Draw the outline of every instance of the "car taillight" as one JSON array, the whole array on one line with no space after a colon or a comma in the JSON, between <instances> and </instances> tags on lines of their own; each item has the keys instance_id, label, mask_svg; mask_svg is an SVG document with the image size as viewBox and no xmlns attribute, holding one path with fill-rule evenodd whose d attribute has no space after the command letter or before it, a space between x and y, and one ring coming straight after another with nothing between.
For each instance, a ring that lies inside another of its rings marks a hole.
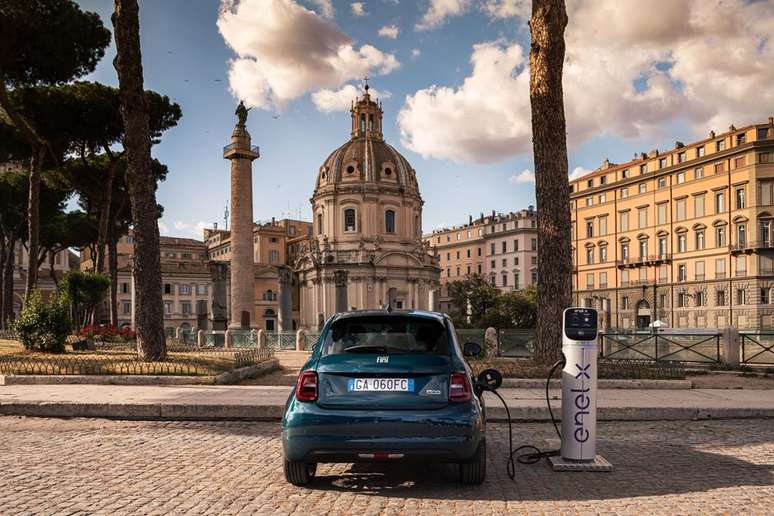
<instances>
[{"instance_id":1,"label":"car taillight","mask_svg":"<svg viewBox=\"0 0 774 516\"><path fill-rule=\"evenodd\" d=\"M467 374L463 373L452 373L450 377L449 396L449 400L453 402L463 402L471 399L471 386Z\"/></svg>"},{"instance_id":2,"label":"car taillight","mask_svg":"<svg viewBox=\"0 0 774 516\"><path fill-rule=\"evenodd\" d=\"M316 372L312 371L304 371L299 376L296 386L295 396L298 401L315 401L317 398L317 381L318 377Z\"/></svg>"}]
</instances>

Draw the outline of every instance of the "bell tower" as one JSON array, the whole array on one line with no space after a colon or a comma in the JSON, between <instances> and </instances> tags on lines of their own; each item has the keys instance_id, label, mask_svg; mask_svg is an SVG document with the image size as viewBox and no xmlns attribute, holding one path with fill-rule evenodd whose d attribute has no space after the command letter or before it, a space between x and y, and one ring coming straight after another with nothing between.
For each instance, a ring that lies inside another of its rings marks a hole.
<instances>
[{"instance_id":1,"label":"bell tower","mask_svg":"<svg viewBox=\"0 0 774 516\"><path fill-rule=\"evenodd\" d=\"M369 92L368 77L366 76L363 96L356 100L351 109L352 128L351 135L351 139L364 138L371 138L382 141L383 140L382 127L382 122L383 112L381 108L381 103L373 100Z\"/></svg>"}]
</instances>

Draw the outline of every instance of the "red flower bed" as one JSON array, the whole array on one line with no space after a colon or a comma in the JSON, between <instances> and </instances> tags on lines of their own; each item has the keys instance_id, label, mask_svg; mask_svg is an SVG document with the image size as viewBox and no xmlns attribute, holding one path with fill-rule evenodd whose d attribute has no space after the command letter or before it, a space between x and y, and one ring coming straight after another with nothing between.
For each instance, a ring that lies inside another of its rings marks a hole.
<instances>
[{"instance_id":1,"label":"red flower bed","mask_svg":"<svg viewBox=\"0 0 774 516\"><path fill-rule=\"evenodd\" d=\"M135 332L128 326L118 328L111 324L97 325L87 324L79 331L78 335L84 338L88 338L93 340L109 342L118 342L134 340L136 336Z\"/></svg>"}]
</instances>

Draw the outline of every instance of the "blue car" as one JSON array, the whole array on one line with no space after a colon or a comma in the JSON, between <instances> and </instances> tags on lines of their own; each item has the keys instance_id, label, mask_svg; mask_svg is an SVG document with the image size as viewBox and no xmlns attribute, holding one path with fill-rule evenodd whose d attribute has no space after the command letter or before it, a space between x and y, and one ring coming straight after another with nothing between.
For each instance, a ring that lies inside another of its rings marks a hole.
<instances>
[{"instance_id":1,"label":"blue car","mask_svg":"<svg viewBox=\"0 0 774 516\"><path fill-rule=\"evenodd\" d=\"M486 470L485 409L483 399L464 357L478 355L482 348L473 342L460 346L450 318L446 315L432 312L379 310L341 313L328 320L309 359L300 372L296 385L286 404L282 425L285 477L291 484L304 485L313 480L318 463L388 462L411 461L458 463L463 483L478 484L484 482Z\"/></svg>"}]
</instances>

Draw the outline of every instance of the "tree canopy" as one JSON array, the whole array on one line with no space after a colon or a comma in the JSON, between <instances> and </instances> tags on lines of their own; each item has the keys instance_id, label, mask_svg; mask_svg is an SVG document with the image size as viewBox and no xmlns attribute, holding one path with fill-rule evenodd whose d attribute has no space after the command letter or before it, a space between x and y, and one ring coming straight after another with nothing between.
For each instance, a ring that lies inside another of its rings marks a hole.
<instances>
[{"instance_id":1,"label":"tree canopy","mask_svg":"<svg viewBox=\"0 0 774 516\"><path fill-rule=\"evenodd\" d=\"M462 280L455 281L448 284L448 292L451 299L452 309L451 315L456 326L462 328L468 327L477 328L493 327L498 328L534 328L536 324L537 304L537 287L532 285L520 290L503 292L493 285L482 275L474 274Z\"/></svg>"}]
</instances>

